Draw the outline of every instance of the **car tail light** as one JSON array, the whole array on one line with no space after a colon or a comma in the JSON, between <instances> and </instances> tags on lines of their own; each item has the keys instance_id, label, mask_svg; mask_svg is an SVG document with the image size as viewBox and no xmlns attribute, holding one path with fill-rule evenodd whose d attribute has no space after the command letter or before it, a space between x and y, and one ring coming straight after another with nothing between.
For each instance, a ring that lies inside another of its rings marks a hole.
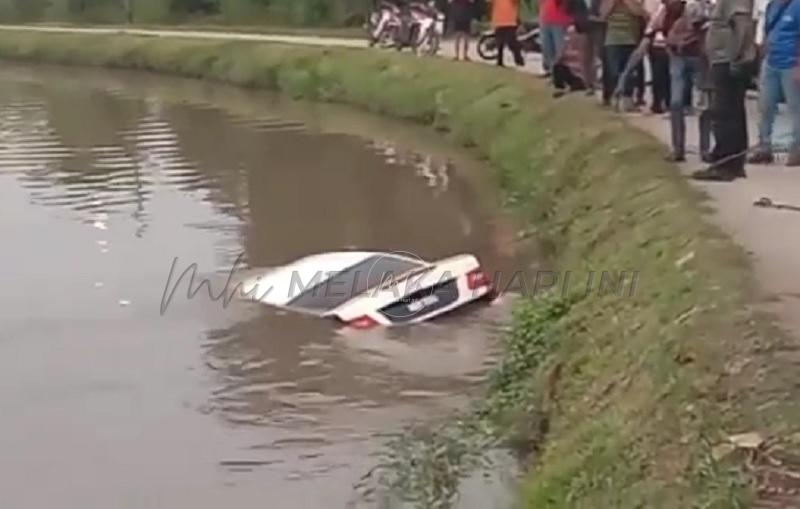
<instances>
[{"instance_id":1,"label":"car tail light","mask_svg":"<svg viewBox=\"0 0 800 509\"><path fill-rule=\"evenodd\" d=\"M472 271L467 274L467 285L470 290L475 290L479 288L492 286L492 282L489 277L482 269L478 268L478 269Z\"/></svg>"},{"instance_id":2,"label":"car tail light","mask_svg":"<svg viewBox=\"0 0 800 509\"><path fill-rule=\"evenodd\" d=\"M348 326L355 329L362 330L370 329L380 324L369 316L365 315L347 322Z\"/></svg>"}]
</instances>

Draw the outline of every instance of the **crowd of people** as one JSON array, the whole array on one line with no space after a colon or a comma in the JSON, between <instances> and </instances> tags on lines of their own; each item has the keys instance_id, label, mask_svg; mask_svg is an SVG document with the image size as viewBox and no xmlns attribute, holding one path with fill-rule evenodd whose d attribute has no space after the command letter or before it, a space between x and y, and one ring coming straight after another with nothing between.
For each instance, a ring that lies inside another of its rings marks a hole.
<instances>
[{"instance_id":1,"label":"crowd of people","mask_svg":"<svg viewBox=\"0 0 800 509\"><path fill-rule=\"evenodd\" d=\"M800 43L800 0L768 0L765 12L758 12L753 0L538 0L543 76L550 80L556 97L578 89L593 97L600 89L603 106L615 106L623 112L638 111L647 106L651 114L668 114L671 130L671 150L666 156L669 161L683 162L686 156L686 116L698 113L701 158L709 166L692 174L698 180L730 181L746 177L745 164L769 164L774 161L772 135L779 103L786 102L792 126L792 140L788 149L787 166L800 166ZM520 15L520 0L488 0L489 15L499 48L497 65L504 65L503 49L510 49L518 66L525 64L516 36ZM477 0L448 0L452 25L458 35L457 58L469 58L468 35ZM750 147L747 124L746 92L753 84L759 92L760 120L757 146ZM645 75L645 62L650 70L648 80Z\"/></svg>"}]
</instances>

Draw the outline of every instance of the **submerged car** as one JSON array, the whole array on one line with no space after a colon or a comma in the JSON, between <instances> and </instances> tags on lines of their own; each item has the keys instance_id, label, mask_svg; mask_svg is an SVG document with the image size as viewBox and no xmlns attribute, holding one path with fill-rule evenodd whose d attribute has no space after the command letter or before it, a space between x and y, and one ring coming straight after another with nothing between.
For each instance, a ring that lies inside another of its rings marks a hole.
<instances>
[{"instance_id":1,"label":"submerged car","mask_svg":"<svg viewBox=\"0 0 800 509\"><path fill-rule=\"evenodd\" d=\"M492 281L483 270L477 258L471 255L460 255L432 262L428 262L407 254L382 252L340 251L309 256L265 272L244 282L241 289L246 298L282 309L334 319L352 329L369 329L373 327L407 325L431 319L474 301L495 296Z\"/></svg>"}]
</instances>

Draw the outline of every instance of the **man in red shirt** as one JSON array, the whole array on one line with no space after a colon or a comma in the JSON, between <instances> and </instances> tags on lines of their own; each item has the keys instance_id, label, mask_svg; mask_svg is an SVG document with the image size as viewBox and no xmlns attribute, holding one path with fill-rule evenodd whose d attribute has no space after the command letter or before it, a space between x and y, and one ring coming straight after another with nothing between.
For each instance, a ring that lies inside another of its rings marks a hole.
<instances>
[{"instance_id":1,"label":"man in red shirt","mask_svg":"<svg viewBox=\"0 0 800 509\"><path fill-rule=\"evenodd\" d=\"M540 13L541 41L543 61L543 66L545 75L550 75L553 69L553 65L559 60L563 52L566 33L568 28L573 22L573 18L567 13L566 4L567 0L543 0Z\"/></svg>"}]
</instances>

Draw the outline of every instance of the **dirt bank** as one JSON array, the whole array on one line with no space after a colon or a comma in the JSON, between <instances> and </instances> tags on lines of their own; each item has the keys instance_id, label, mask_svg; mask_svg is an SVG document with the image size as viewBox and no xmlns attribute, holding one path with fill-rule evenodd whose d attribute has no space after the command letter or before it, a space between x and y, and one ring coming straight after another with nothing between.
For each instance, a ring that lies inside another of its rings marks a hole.
<instances>
[{"instance_id":1,"label":"dirt bank","mask_svg":"<svg viewBox=\"0 0 800 509\"><path fill-rule=\"evenodd\" d=\"M340 49L304 48L248 42L159 39L109 35L77 35L6 32L0 35L0 57L143 69L279 90L298 98L340 102L433 126L484 156L506 194L507 202L551 250L561 272L570 271L570 281L587 281L593 271L639 271L634 292L586 292L585 284L522 302L517 309L506 356L488 391L490 420L522 442L541 446L541 452L521 493L527 507L731 507L752 502L757 492L753 479L763 468L726 447L731 433L754 432L769 440L770 451L797 449L799 413L796 390L797 348L750 307L753 283L744 253L703 218L701 200L672 167L661 161L662 148L657 140L579 101L553 102L544 88L519 74L395 55Z\"/></svg>"}]
</instances>

